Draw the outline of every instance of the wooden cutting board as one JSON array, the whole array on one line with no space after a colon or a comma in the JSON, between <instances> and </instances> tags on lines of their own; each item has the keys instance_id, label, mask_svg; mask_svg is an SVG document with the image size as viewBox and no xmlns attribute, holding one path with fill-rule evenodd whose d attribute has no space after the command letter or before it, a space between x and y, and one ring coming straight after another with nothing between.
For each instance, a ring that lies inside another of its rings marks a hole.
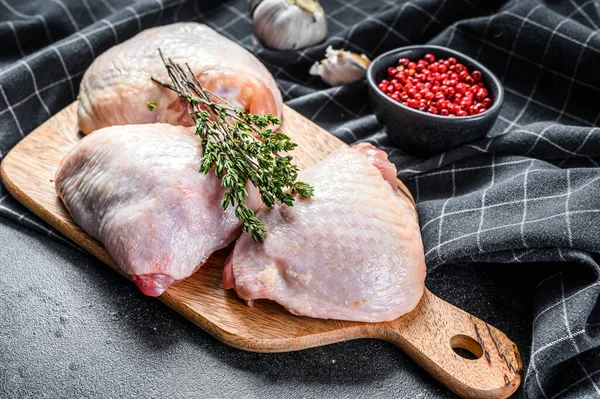
<instances>
[{"instance_id":1,"label":"wooden cutting board","mask_svg":"<svg viewBox=\"0 0 600 399\"><path fill-rule=\"evenodd\" d=\"M381 323L365 323L315 319L292 315L276 303L264 300L256 301L253 308L249 307L232 292L223 289L221 273L227 249L213 255L198 272L186 280L168 289L160 299L185 317L228 345L245 350L259 352L281 352L298 350L358 338L374 338L386 340L398 346L442 383L461 396L472 398L504 398L510 396L521 383L522 367L517 347L499 330L435 296L427 290L415 310L391 322ZM100 243L89 236L74 223L56 194L52 179L60 161L73 147L82 136L76 125L76 102L57 114L22 140L5 158L0 166L2 182L15 198L51 225L105 263L123 274ZM297 166L304 169L326 158L328 154L345 144L288 107L284 107L282 129L299 145L293 155ZM466 349L477 358L472 360L459 355L452 348ZM399 183L404 192L408 193L403 184ZM413 202L409 193L406 200Z\"/></svg>"}]
</instances>

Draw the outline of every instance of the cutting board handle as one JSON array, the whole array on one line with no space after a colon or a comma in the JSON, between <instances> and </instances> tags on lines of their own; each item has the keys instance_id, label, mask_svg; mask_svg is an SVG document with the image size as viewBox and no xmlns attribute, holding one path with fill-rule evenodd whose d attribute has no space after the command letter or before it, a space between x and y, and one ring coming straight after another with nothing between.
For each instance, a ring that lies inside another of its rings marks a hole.
<instances>
[{"instance_id":1,"label":"cutting board handle","mask_svg":"<svg viewBox=\"0 0 600 399\"><path fill-rule=\"evenodd\" d=\"M421 301L412 312L391 322L378 324L378 338L394 343L442 383L461 396L467 398L507 398L519 387L522 376L522 365L517 347L504 333L462 310L440 299L426 289ZM470 358L466 358L458 353L466 351Z\"/></svg>"}]
</instances>

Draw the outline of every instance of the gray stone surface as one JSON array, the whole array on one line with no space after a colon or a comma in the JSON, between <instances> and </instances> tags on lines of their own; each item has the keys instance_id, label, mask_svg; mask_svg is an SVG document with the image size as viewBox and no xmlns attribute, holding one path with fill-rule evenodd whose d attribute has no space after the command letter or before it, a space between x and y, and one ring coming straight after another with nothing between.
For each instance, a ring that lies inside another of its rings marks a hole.
<instances>
[{"instance_id":1,"label":"gray stone surface","mask_svg":"<svg viewBox=\"0 0 600 399\"><path fill-rule=\"evenodd\" d=\"M31 232L0 219L0 398L131 398L331 398L346 397L369 398L443 398L455 397L392 344L373 340L359 340L292 353L272 354L248 353L228 347L201 330L157 300L143 296L133 284L87 254L67 245ZM433 292L502 329L520 346L524 360L528 358L530 298L521 294L512 274L517 270L505 265L480 265L476 267L455 266L437 269L426 283Z\"/></svg>"}]
</instances>

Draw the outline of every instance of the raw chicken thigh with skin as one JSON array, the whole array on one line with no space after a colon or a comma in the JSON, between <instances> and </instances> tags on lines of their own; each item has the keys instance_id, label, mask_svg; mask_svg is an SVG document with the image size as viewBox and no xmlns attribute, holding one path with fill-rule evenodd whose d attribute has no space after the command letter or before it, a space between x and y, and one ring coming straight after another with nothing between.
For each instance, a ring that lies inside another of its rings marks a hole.
<instances>
[{"instance_id":1,"label":"raw chicken thigh with skin","mask_svg":"<svg viewBox=\"0 0 600 399\"><path fill-rule=\"evenodd\" d=\"M220 204L225 190L221 186L221 181L212 173L205 175L198 172L201 159L200 138L194 135L194 128L157 123L158 124L114 126L98 130L82 139L65 158L58 169L55 180L57 192L75 221L90 235L102 242L113 259L134 281L146 295L157 296L163 293L170 285L191 275L204 263L213 252L226 246L239 236L241 225L232 208L223 211ZM252 186L246 204L255 211L262 205L258 191Z\"/></svg>"},{"instance_id":2,"label":"raw chicken thigh with skin","mask_svg":"<svg viewBox=\"0 0 600 399\"><path fill-rule=\"evenodd\" d=\"M159 47L164 56L183 66L187 63L203 85L226 100L232 105L255 114L261 115L269 113L281 117L282 99L274 79L261 62L245 49L204 25L196 23L176 23L145 30L128 40L111 48L97 58L86 71L81 82L78 109L79 128L86 134L103 127L115 125L161 122L190 127L193 123L183 102L178 99L175 93L151 81L152 76L170 84L168 76L158 52ZM156 109L149 110L147 102L156 101Z\"/></svg>"},{"instance_id":3,"label":"raw chicken thigh with skin","mask_svg":"<svg viewBox=\"0 0 600 399\"><path fill-rule=\"evenodd\" d=\"M238 296L248 301L263 298L275 300L294 314L318 318L374 322L389 321L411 311L418 303L423 293L426 269L419 225L413 203L403 194L396 192L396 169L388 160L385 153L365 143L350 148L342 149L300 175L298 179L314 185L314 197L310 199L298 199L292 208L278 203L270 209L263 208L256 214L267 230L265 242L261 244L253 241L249 234L243 233L226 263L223 275L225 288L235 288Z\"/></svg>"}]
</instances>

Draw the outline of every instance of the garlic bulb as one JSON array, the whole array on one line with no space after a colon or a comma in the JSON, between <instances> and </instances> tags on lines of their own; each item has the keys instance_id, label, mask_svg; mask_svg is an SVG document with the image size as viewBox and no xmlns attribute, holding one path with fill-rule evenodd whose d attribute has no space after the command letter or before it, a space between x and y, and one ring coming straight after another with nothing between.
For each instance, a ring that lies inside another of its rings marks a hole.
<instances>
[{"instance_id":1,"label":"garlic bulb","mask_svg":"<svg viewBox=\"0 0 600 399\"><path fill-rule=\"evenodd\" d=\"M313 64L308 72L312 75L320 76L324 81L332 86L336 86L349 83L355 82L364 78L368 67L371 61L363 54L359 55L345 50L334 50L330 45L326 50L326 58Z\"/></svg>"},{"instance_id":2,"label":"garlic bulb","mask_svg":"<svg viewBox=\"0 0 600 399\"><path fill-rule=\"evenodd\" d=\"M294 50L322 42L327 37L327 22L322 8L317 0L249 0L250 11L253 19L253 29L255 38L264 45L271 48L281 50Z\"/></svg>"}]
</instances>

